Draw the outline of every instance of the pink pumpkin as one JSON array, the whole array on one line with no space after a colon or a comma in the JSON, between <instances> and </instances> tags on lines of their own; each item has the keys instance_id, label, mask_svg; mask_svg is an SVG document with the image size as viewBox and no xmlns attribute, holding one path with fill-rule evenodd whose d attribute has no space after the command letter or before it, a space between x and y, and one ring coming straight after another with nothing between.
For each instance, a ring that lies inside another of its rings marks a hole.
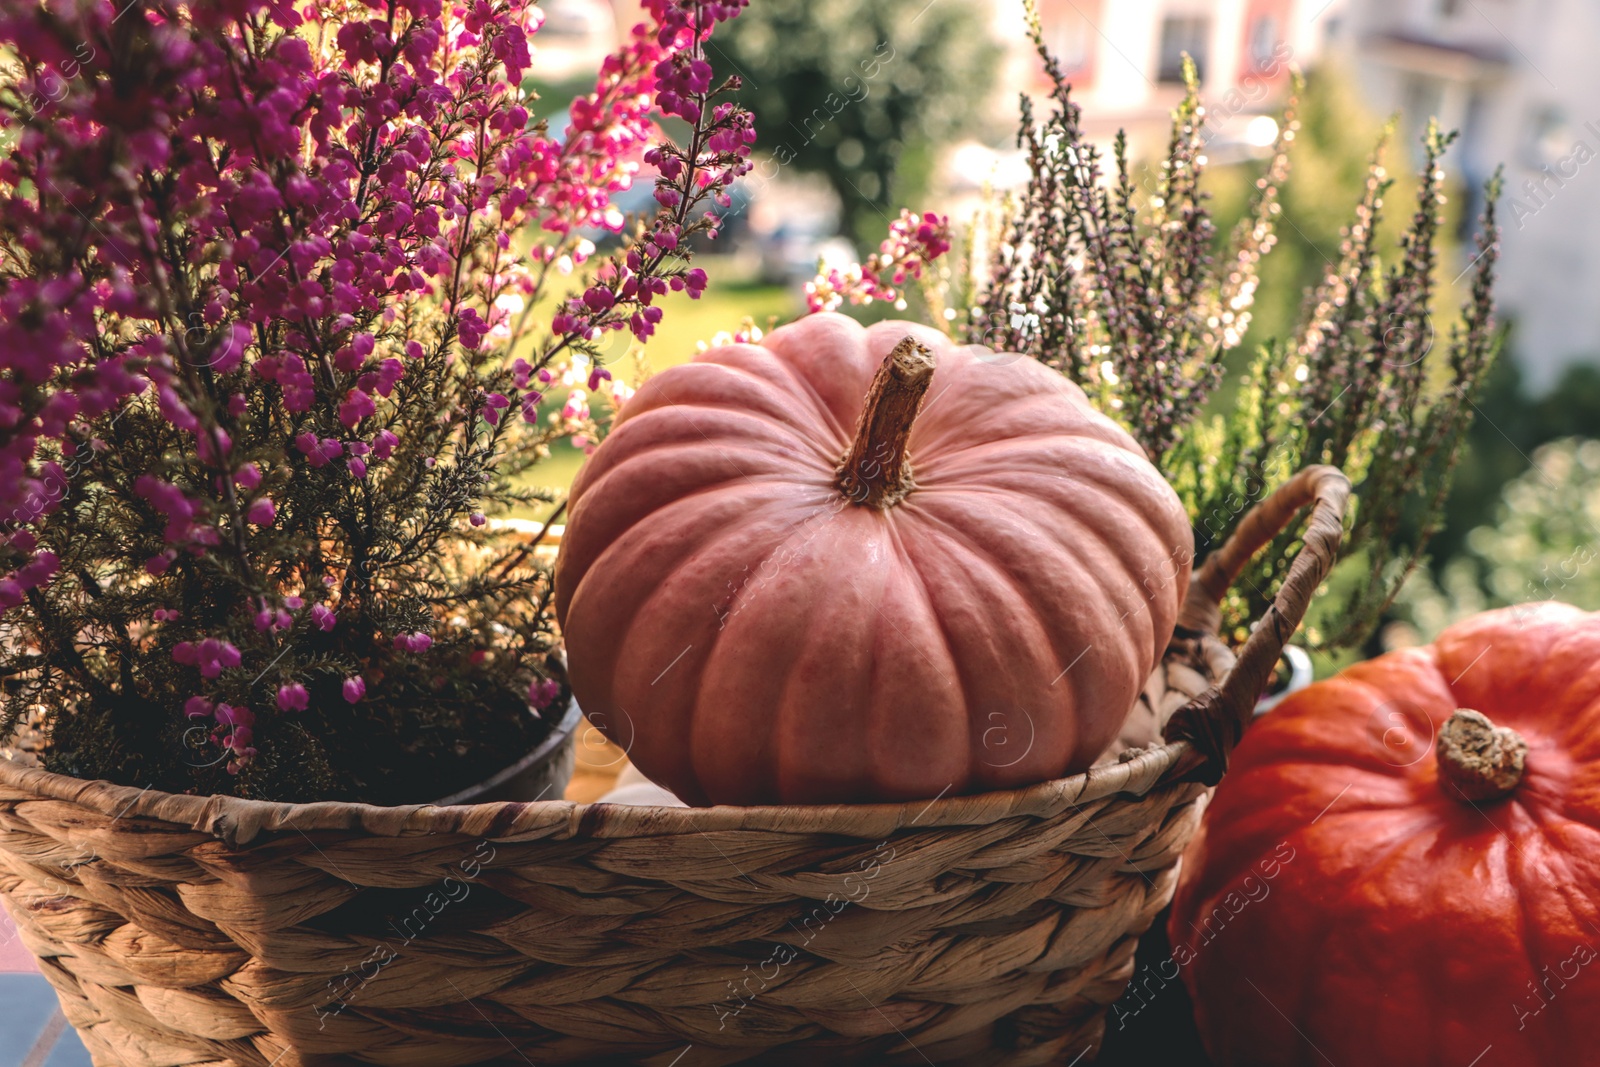
<instances>
[{"instance_id":1,"label":"pink pumpkin","mask_svg":"<svg viewBox=\"0 0 1600 1067\"><path fill-rule=\"evenodd\" d=\"M651 378L632 399L574 484L555 582L574 693L596 726L625 748L639 769L692 804L824 803L914 799L1021 786L1085 770L1109 747L1170 637L1188 584L1193 537L1185 509L1130 436L1092 408L1078 387L1031 359L953 343L935 330L899 321L864 327L841 315L818 314L750 343L722 346Z\"/></svg>"}]
</instances>

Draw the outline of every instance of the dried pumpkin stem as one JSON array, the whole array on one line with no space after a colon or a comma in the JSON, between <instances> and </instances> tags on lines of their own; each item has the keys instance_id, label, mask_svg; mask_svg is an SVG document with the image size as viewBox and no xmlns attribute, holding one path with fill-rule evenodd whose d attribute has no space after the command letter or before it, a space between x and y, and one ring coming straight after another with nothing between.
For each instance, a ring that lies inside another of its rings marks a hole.
<instances>
[{"instance_id":1,"label":"dried pumpkin stem","mask_svg":"<svg viewBox=\"0 0 1600 1067\"><path fill-rule=\"evenodd\" d=\"M885 510L901 500L915 487L907 450L912 426L934 374L936 362L930 350L909 335L896 345L879 367L867 395L852 445L839 464L837 486L854 503Z\"/></svg>"},{"instance_id":2,"label":"dried pumpkin stem","mask_svg":"<svg viewBox=\"0 0 1600 1067\"><path fill-rule=\"evenodd\" d=\"M1441 788L1455 799L1468 802L1493 800L1507 795L1515 789L1523 777L1528 746L1523 738L1510 728L1496 726L1479 711L1462 708L1453 713L1441 729L1436 744Z\"/></svg>"}]
</instances>

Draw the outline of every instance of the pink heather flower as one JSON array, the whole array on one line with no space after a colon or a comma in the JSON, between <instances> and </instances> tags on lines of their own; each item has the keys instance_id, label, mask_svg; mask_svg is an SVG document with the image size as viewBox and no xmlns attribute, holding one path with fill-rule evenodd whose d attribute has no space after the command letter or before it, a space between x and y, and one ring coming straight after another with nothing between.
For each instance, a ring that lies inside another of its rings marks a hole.
<instances>
[{"instance_id":1,"label":"pink heather flower","mask_svg":"<svg viewBox=\"0 0 1600 1067\"><path fill-rule=\"evenodd\" d=\"M480 512L474 512L469 516L471 524L475 527L480 527L486 524L487 520L486 516Z\"/></svg>"},{"instance_id":2,"label":"pink heather flower","mask_svg":"<svg viewBox=\"0 0 1600 1067\"><path fill-rule=\"evenodd\" d=\"M419 653L427 651L433 643L431 636L425 633L418 632L411 634L397 635L394 639L394 647L398 650L414 653Z\"/></svg>"},{"instance_id":3,"label":"pink heather flower","mask_svg":"<svg viewBox=\"0 0 1600 1067\"><path fill-rule=\"evenodd\" d=\"M249 729L253 727L256 721L254 713L247 708L235 706L225 703L218 703L215 707L215 718L219 725L237 727Z\"/></svg>"},{"instance_id":4,"label":"pink heather flower","mask_svg":"<svg viewBox=\"0 0 1600 1067\"><path fill-rule=\"evenodd\" d=\"M184 665L200 667L202 677L209 679L217 678L224 669L237 668L241 662L239 650L229 642L211 638L207 638L197 644L185 641L175 645L172 654L174 661Z\"/></svg>"},{"instance_id":5,"label":"pink heather flower","mask_svg":"<svg viewBox=\"0 0 1600 1067\"><path fill-rule=\"evenodd\" d=\"M278 689L276 696L276 702L279 709L286 712L293 711L305 711L309 705L309 695L304 685L297 683L290 683L282 686Z\"/></svg>"},{"instance_id":6,"label":"pink heather flower","mask_svg":"<svg viewBox=\"0 0 1600 1067\"><path fill-rule=\"evenodd\" d=\"M466 308L461 311L457 326L458 333L462 346L469 349L479 349L489 330L489 324L481 318L475 308Z\"/></svg>"},{"instance_id":7,"label":"pink heather flower","mask_svg":"<svg viewBox=\"0 0 1600 1067\"><path fill-rule=\"evenodd\" d=\"M532 122L519 88L532 63L529 36L543 20L532 0L441 5L433 0L400 0L385 17L350 17L345 4L245 3L146 6L118 22L148 93L108 119L103 78L66 78L46 106L7 110L0 154L0 247L23 246L27 261L7 261L0 303L0 510L11 530L55 512L69 483L94 478L43 460L54 451L73 458L79 434L141 392L183 436L182 446L136 481L134 491L162 521L166 548L143 562L153 578L232 541L225 502L236 487L253 525L275 524L275 501L260 494L267 470L287 459L296 478L345 460L355 478L397 451L395 432L368 433L370 454L328 436L327 410L351 432L377 414L376 398L400 395L411 359L463 366L463 350L511 343L503 293L552 310L557 334L534 341L537 358L488 409L499 422L515 399L532 422L542 395L525 389L554 353L624 328L649 337L662 315L655 302L674 287L700 294L705 273L678 268L693 236L706 231L703 210L747 170L754 130L748 112L711 96L713 75L701 44L747 0L645 0L644 17L569 109L570 125L559 137ZM100 41L110 6L45 3L24 18L0 17L0 47L33 70L59 65L60 41ZM584 230L624 231L628 222L611 197L630 188L645 161L656 169L660 214L573 292L541 292L528 262L545 263L557 279L596 254ZM0 579L0 605L16 605L54 574L60 562L18 530ZM171 657L209 680L241 665L240 649L217 636L176 644ZM185 705L216 716L237 773L253 759L251 712L197 697ZM196 312L169 327L147 278L182 269ZM455 343L426 327L427 349L400 308L429 300L455 322ZM693 125L694 158L660 139L663 115ZM253 613L265 632L292 626L298 597ZM520 238L531 227L557 236L530 256ZM326 633L336 627L335 611L317 603L310 622ZM587 421L587 399L580 393L562 412ZM363 679L344 681L347 701L365 695ZM483 268L478 249L491 249L504 267ZM428 634L410 634L411 651L428 648Z\"/></svg>"},{"instance_id":8,"label":"pink heather flower","mask_svg":"<svg viewBox=\"0 0 1600 1067\"><path fill-rule=\"evenodd\" d=\"M287 629L291 627L293 623L292 615L283 608L271 608L263 597L260 603L260 607L253 621L258 632L268 632L274 630Z\"/></svg>"},{"instance_id":9,"label":"pink heather flower","mask_svg":"<svg viewBox=\"0 0 1600 1067\"><path fill-rule=\"evenodd\" d=\"M283 602L285 607L292 611L299 611L304 605L303 597L290 595L292 596L285 597Z\"/></svg>"},{"instance_id":10,"label":"pink heather flower","mask_svg":"<svg viewBox=\"0 0 1600 1067\"><path fill-rule=\"evenodd\" d=\"M349 429L354 429L363 419L376 413L376 405L371 396L360 389L350 389L338 407L339 421Z\"/></svg>"},{"instance_id":11,"label":"pink heather flower","mask_svg":"<svg viewBox=\"0 0 1600 1067\"><path fill-rule=\"evenodd\" d=\"M382 430L374 438L372 444L372 455L375 460L386 460L391 455L399 440L395 434L388 430Z\"/></svg>"},{"instance_id":12,"label":"pink heather flower","mask_svg":"<svg viewBox=\"0 0 1600 1067\"><path fill-rule=\"evenodd\" d=\"M881 245L878 254L865 264L857 264L843 270L831 269L818 274L805 288L808 312L834 310L847 301L852 304L869 304L879 299L902 309L906 305L900 288L907 279L921 278L926 265L946 253L951 246L948 218L930 213L920 215L903 210L900 217L890 225L889 235Z\"/></svg>"},{"instance_id":13,"label":"pink heather flower","mask_svg":"<svg viewBox=\"0 0 1600 1067\"><path fill-rule=\"evenodd\" d=\"M214 704L210 700L203 696L196 695L189 698L184 705L184 711L186 716L191 719L206 718L212 716Z\"/></svg>"},{"instance_id":14,"label":"pink heather flower","mask_svg":"<svg viewBox=\"0 0 1600 1067\"><path fill-rule=\"evenodd\" d=\"M543 711L547 710L560 694L560 684L552 679L536 679L530 684L528 696L529 702L536 710Z\"/></svg>"},{"instance_id":15,"label":"pink heather flower","mask_svg":"<svg viewBox=\"0 0 1600 1067\"><path fill-rule=\"evenodd\" d=\"M590 416L590 411L586 394L581 390L576 390L571 391L561 411L561 419L570 422L580 422L588 420Z\"/></svg>"},{"instance_id":16,"label":"pink heather flower","mask_svg":"<svg viewBox=\"0 0 1600 1067\"><path fill-rule=\"evenodd\" d=\"M296 448L306 456L308 464L314 468L321 468L343 455L343 443L335 439L326 438L319 441L313 433L307 431L298 435L294 441Z\"/></svg>"},{"instance_id":17,"label":"pink heather flower","mask_svg":"<svg viewBox=\"0 0 1600 1067\"><path fill-rule=\"evenodd\" d=\"M366 691L366 684L363 678L359 676L345 678L342 688L344 699L351 704L357 703L364 698Z\"/></svg>"},{"instance_id":18,"label":"pink heather flower","mask_svg":"<svg viewBox=\"0 0 1600 1067\"><path fill-rule=\"evenodd\" d=\"M610 372L606 369L597 365L590 370L587 383L589 391L593 391L598 389L601 381L611 380L612 376Z\"/></svg>"},{"instance_id":19,"label":"pink heather flower","mask_svg":"<svg viewBox=\"0 0 1600 1067\"><path fill-rule=\"evenodd\" d=\"M373 381L372 388L382 396L389 397L392 393L395 386L405 374L404 365L399 359L390 358L383 361L376 372L372 375Z\"/></svg>"}]
</instances>

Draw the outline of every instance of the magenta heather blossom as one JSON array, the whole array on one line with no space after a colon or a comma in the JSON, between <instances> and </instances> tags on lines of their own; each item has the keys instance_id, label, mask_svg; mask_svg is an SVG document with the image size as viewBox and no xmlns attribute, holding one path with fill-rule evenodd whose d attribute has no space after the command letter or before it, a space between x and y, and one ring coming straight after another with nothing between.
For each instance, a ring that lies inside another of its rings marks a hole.
<instances>
[{"instance_id":1,"label":"magenta heather blossom","mask_svg":"<svg viewBox=\"0 0 1600 1067\"><path fill-rule=\"evenodd\" d=\"M560 693L560 684L552 679L537 679L530 684L528 695L528 700L535 709L542 712L550 707Z\"/></svg>"},{"instance_id":2,"label":"magenta heather blossom","mask_svg":"<svg viewBox=\"0 0 1600 1067\"><path fill-rule=\"evenodd\" d=\"M289 683L279 687L276 697L276 702L279 709L286 712L307 710L309 703L309 694L305 687L298 683Z\"/></svg>"},{"instance_id":3,"label":"magenta heather blossom","mask_svg":"<svg viewBox=\"0 0 1600 1067\"><path fill-rule=\"evenodd\" d=\"M504 757L526 717L465 719L460 708L513 708L553 645L547 573L488 517L535 501L522 476L555 436L594 435L587 394L616 385L599 365L599 343L615 330L647 338L661 321L660 297L676 289L699 295L707 277L687 261L690 238L716 230L710 209L749 166L752 120L712 82L705 42L746 0L642 0L638 23L571 106L565 132L534 122L534 98L523 86L543 17L531 0L395 0L359 6L339 0L80 0L0 9L0 44L20 72L0 109L0 610L23 639L0 646L0 736L33 706L58 716L75 772L118 780L171 754L124 752L113 739L144 735L151 706L217 719L213 740L236 780L202 758L157 787L301 799L371 788L366 746L348 746L337 700L308 699L338 678L347 700L367 700L361 730L381 729L386 709L426 715ZM611 200L652 166L660 208L636 230ZM596 227L633 235L604 258L582 234ZM540 423L540 404L563 402L575 417ZM71 78L57 74L67 42L81 42ZM590 389L555 385L580 365ZM256 760L256 736L288 749ZM272 718L294 710L293 729L273 729ZM663 128L685 128L681 146Z\"/></svg>"},{"instance_id":4,"label":"magenta heather blossom","mask_svg":"<svg viewBox=\"0 0 1600 1067\"><path fill-rule=\"evenodd\" d=\"M432 645L433 641L431 636L425 633L416 633L397 635L394 639L394 647L399 650L415 653L426 652Z\"/></svg>"},{"instance_id":5,"label":"magenta heather blossom","mask_svg":"<svg viewBox=\"0 0 1600 1067\"><path fill-rule=\"evenodd\" d=\"M241 662L240 650L230 642L213 638L206 638L199 642L181 641L173 646L171 657L176 663L199 668L201 676L206 679L216 679L224 669L238 667Z\"/></svg>"},{"instance_id":6,"label":"magenta heather blossom","mask_svg":"<svg viewBox=\"0 0 1600 1067\"><path fill-rule=\"evenodd\" d=\"M843 269L834 268L823 271L805 287L808 311L833 311L844 303L861 304L883 301L904 309L903 288L908 280L920 279L926 266L949 251L951 242L948 218L930 213L918 214L903 210L901 216L890 225L889 235L882 243L877 254L866 262Z\"/></svg>"}]
</instances>

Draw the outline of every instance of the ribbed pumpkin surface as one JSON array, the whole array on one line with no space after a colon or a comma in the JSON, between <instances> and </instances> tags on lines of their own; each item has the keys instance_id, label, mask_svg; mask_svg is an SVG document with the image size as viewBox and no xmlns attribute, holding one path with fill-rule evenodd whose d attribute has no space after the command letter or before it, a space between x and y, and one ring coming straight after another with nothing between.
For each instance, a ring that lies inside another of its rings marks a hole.
<instances>
[{"instance_id":1,"label":"ribbed pumpkin surface","mask_svg":"<svg viewBox=\"0 0 1600 1067\"><path fill-rule=\"evenodd\" d=\"M1109 746L1170 637L1188 582L1193 536L1178 498L1126 433L1092 409L1078 388L1033 360L954 345L937 331L898 321L862 327L841 315L815 315L751 344L721 346L647 381L575 482L557 573L557 602L576 695L593 722L627 750L639 768L692 803L811 803L915 798L1017 786L1083 771ZM865 397L886 355L909 334L930 350L938 365L908 439L915 489L884 509L857 503L838 488L838 466L855 436Z\"/></svg>"}]
</instances>

